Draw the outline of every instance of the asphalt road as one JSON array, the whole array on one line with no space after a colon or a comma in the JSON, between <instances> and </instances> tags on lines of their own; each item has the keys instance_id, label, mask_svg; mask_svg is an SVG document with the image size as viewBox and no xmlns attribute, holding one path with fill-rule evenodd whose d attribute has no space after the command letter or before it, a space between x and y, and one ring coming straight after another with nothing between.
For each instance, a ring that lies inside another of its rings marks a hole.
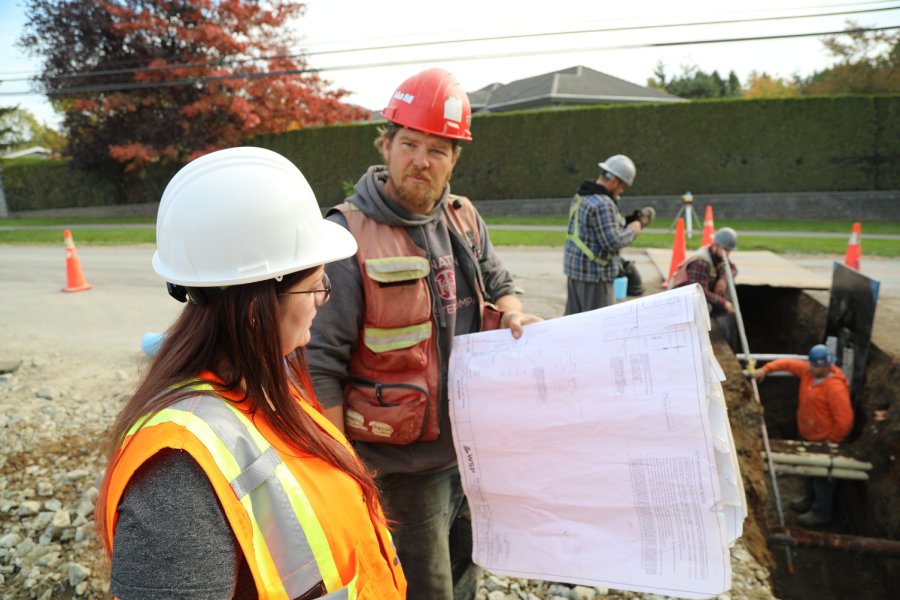
<instances>
[{"instance_id":1,"label":"asphalt road","mask_svg":"<svg viewBox=\"0 0 900 600\"><path fill-rule=\"evenodd\" d=\"M182 305L168 296L164 284L151 269L150 261L154 248L150 245L121 247L82 247L77 250L86 280L95 287L91 290L75 293L61 292L66 283L64 247L0 245L0 359L30 354L38 351L107 353L138 352L144 333L163 331L179 313ZM565 300L566 281L561 269L562 250L557 248L502 247L497 250L524 293L523 298L528 310L545 318L561 316ZM882 286L876 320L900 313L900 259L864 258L862 271L881 282ZM835 257L820 255L798 255L786 257L811 270L830 277ZM661 281L661 277L647 256L637 249L624 254L635 262L648 286Z\"/></svg>"}]
</instances>

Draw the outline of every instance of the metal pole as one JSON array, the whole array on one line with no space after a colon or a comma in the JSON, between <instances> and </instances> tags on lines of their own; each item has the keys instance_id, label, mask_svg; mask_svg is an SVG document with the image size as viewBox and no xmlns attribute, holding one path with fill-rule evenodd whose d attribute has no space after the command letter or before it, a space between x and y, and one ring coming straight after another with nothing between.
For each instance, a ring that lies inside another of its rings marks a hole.
<instances>
[{"instance_id":1,"label":"metal pole","mask_svg":"<svg viewBox=\"0 0 900 600\"><path fill-rule=\"evenodd\" d=\"M754 361L750 353L733 276L729 259L726 253L723 267L726 273L728 287L732 300L742 349L745 356L750 357L747 364L747 370L750 375L749 379L756 403L761 405L757 382L754 376L755 368ZM771 451L764 413L761 419L761 432L768 463L768 468L771 478L777 513L780 527L785 527L785 522L775 468ZM786 545L785 550L788 572L793 574L794 570L791 549Z\"/></svg>"}]
</instances>

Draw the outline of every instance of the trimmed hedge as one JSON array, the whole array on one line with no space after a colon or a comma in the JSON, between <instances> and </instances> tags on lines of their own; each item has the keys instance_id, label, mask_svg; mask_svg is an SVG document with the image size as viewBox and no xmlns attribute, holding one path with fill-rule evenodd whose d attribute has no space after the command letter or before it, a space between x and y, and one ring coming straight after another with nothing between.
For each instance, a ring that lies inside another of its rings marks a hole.
<instances>
[{"instance_id":1,"label":"trimmed hedge","mask_svg":"<svg viewBox=\"0 0 900 600\"><path fill-rule=\"evenodd\" d=\"M582 180L597 177L597 163L618 152L634 158L639 173L629 195L679 195L689 189L695 194L771 193L900 190L900 95L856 95L763 100L704 100L681 103L647 105L623 104L478 115L473 120L474 143L466 145L453 175L452 188L476 200L568 197ZM343 200L347 186L355 183L370 165L382 162L373 144L379 124L366 123L320 127L257 137L247 143L269 148L286 156L301 168L323 207ZM63 164L32 160L6 164L4 174L7 201L11 211L104 204L157 201L175 169L154 165L141 180L117 186L65 169Z\"/></svg>"},{"instance_id":2,"label":"trimmed hedge","mask_svg":"<svg viewBox=\"0 0 900 600\"><path fill-rule=\"evenodd\" d=\"M8 210L12 212L58 208L111 205L117 203L122 194L118 186L93 174L70 169L67 162L30 158L26 159L4 160L2 166L2 180Z\"/></svg>"},{"instance_id":3,"label":"trimmed hedge","mask_svg":"<svg viewBox=\"0 0 900 600\"><path fill-rule=\"evenodd\" d=\"M639 173L629 195L679 195L687 189L697 193L775 193L825 191L890 190L900 188L900 96L838 96L764 100L711 100L659 105L606 105L564 110L526 111L474 116L472 144L466 145L453 174L452 189L476 199L519 199L568 197L583 179L597 177L597 163L618 152L634 158ZM376 136L376 125L368 124L302 130L254 139L254 143L281 152L300 166L324 206L344 199L341 181L356 181L369 165L381 161L371 142Z\"/></svg>"}]
</instances>

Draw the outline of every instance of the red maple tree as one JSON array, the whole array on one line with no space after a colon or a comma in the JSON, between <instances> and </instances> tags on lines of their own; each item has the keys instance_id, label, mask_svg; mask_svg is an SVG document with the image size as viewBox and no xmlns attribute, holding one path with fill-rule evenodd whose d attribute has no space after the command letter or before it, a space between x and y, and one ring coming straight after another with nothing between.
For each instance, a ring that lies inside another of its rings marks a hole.
<instances>
[{"instance_id":1,"label":"red maple tree","mask_svg":"<svg viewBox=\"0 0 900 600\"><path fill-rule=\"evenodd\" d=\"M350 92L328 89L328 84L310 67L297 46L294 24L305 12L305 4L292 0L97 0L28 0L26 29L18 44L44 60L40 81L58 108L64 112L63 127L69 138L68 153L79 168L95 168L112 158L134 173L152 161L183 162L216 149L238 145L254 135L367 118L368 111L340 102Z\"/></svg>"}]
</instances>

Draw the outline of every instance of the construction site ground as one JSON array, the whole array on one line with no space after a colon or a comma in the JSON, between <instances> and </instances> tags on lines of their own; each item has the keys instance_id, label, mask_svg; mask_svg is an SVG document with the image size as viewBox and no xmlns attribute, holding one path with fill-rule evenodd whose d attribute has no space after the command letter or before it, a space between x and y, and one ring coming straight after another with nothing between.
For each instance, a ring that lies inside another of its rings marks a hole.
<instances>
[{"instance_id":1,"label":"construction site ground","mask_svg":"<svg viewBox=\"0 0 900 600\"><path fill-rule=\"evenodd\" d=\"M72 294L59 291L65 286L65 260L62 248L13 246L0 246L0 364L13 371L0 377L0 428L7 435L0 459L0 558L4 531L19 519L22 502L42 499L41 481L60 471L53 497L77 507L86 500L73 482L80 478L96 478L102 466L101 444L107 428L148 362L140 349L143 335L165 330L181 309L150 268L151 246L78 248L78 252L90 290ZM740 366L722 340L714 338L714 343L727 377L724 386L751 511L741 543L766 568L776 568L777 559L767 548L765 524L775 518L760 453L759 427L761 408L755 405ZM501 247L498 251L523 293L526 309L547 319L562 315L566 286L560 248ZM872 341L891 357L900 357L900 261L863 257L863 272L882 281ZM78 562L94 577L73 577L83 587L79 597L103 597L100 580L105 567L95 541L84 540ZM649 294L661 291L663 278L651 251L626 251L626 257L636 262ZM779 258L802 268L813 280L828 281L834 256L783 256ZM14 573L0 570L0 598L37 598L30 591L8 595ZM41 427L40 414L54 414L55 409L69 411L70 420L56 418L53 426ZM751 268L749 257L739 277L765 276L765 261ZM771 597L759 590L754 594L732 590L731 599ZM894 440L900 425L896 407L884 427L892 428ZM900 496L882 509L898 515ZM62 575L57 589L66 589L66 577L73 581L72 569ZM811 292L827 305L827 288ZM55 408L62 397L67 400L67 408ZM741 266L741 254L736 252L735 261Z\"/></svg>"}]
</instances>

